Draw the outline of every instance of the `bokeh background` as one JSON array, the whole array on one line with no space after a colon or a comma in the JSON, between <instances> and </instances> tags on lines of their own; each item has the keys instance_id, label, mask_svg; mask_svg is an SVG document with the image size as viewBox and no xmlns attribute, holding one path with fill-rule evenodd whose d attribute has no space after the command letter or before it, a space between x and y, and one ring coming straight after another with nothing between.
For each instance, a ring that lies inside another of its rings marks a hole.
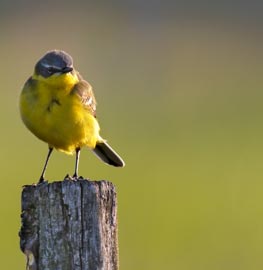
<instances>
[{"instance_id":1,"label":"bokeh background","mask_svg":"<svg viewBox=\"0 0 263 270\"><path fill-rule=\"evenodd\" d=\"M107 179L115 183L118 195L120 266L123 270L158 270L162 269L201 270L255 270L263 268L263 93L263 55L262 51L263 37L262 1L113 1L109 2L81 1L17 1L0 1L0 70L1 74L0 109L1 132L0 247L1 269L25 269L25 256L20 252L18 233L20 226L20 196L23 185L38 181L48 147L29 133L20 120L18 106L19 94L25 80L31 75L35 62L48 50L56 48L65 50L74 57L75 66L94 88L98 102L98 118L102 127L102 134L123 157L128 165L123 169L115 169L101 163L87 150L81 151L80 174L95 180ZM74 157L54 152L46 175L49 180L61 180L68 173L73 173Z\"/></svg>"}]
</instances>

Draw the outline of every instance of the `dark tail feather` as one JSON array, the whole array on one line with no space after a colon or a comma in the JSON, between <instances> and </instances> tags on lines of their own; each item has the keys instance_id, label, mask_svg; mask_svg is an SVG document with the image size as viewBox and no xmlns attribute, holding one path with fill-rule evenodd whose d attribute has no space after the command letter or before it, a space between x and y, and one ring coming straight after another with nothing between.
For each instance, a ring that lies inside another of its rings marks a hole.
<instances>
[{"instance_id":1,"label":"dark tail feather","mask_svg":"<svg viewBox=\"0 0 263 270\"><path fill-rule=\"evenodd\" d=\"M101 160L110 165L118 167L124 167L125 165L124 161L121 158L106 142L98 142L93 150L93 151Z\"/></svg>"}]
</instances>

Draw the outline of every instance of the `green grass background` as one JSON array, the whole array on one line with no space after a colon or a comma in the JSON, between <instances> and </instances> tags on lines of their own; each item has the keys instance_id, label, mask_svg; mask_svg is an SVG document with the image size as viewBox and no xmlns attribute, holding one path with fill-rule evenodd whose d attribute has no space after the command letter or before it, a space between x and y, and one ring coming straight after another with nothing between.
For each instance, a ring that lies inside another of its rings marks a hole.
<instances>
[{"instance_id":1,"label":"green grass background","mask_svg":"<svg viewBox=\"0 0 263 270\"><path fill-rule=\"evenodd\" d=\"M81 153L80 174L95 180L108 179L116 184L118 195L120 265L123 270L155 270L159 269L206 270L255 270L263 268L263 128L262 23L254 5L255 15L248 9L229 6L223 2L213 7L198 6L186 5L161 4L157 1L115 1L110 4L92 4L80 1L6 2L0 2L1 11L0 26L1 40L0 63L1 83L0 99L1 143L0 236L1 269L25 269L25 257L19 250L20 200L22 186L37 181L43 165L48 147L32 135L23 125L19 117L18 102L20 91L26 79L31 75L35 63L48 49L64 49L74 57L75 66L88 81L93 85L98 102L97 111L102 130L102 134L123 157L128 165L123 169L115 169L100 162L86 148ZM60 180L68 173L73 173L74 158L55 151L50 162L47 174L49 180Z\"/></svg>"}]
</instances>

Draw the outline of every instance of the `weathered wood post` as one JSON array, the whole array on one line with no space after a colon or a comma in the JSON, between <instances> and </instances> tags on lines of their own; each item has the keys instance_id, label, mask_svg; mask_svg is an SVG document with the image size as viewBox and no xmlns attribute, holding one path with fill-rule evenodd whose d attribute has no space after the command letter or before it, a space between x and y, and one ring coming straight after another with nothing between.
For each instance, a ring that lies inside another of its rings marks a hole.
<instances>
[{"instance_id":1,"label":"weathered wood post","mask_svg":"<svg viewBox=\"0 0 263 270\"><path fill-rule=\"evenodd\" d=\"M117 206L116 193L114 185L107 181L91 181L79 179L77 181L67 180L51 183L45 183L38 185L28 185L23 188L22 197L22 226L20 232L20 244L21 250L27 255L27 270L118 270L118 264L117 215Z\"/></svg>"}]
</instances>

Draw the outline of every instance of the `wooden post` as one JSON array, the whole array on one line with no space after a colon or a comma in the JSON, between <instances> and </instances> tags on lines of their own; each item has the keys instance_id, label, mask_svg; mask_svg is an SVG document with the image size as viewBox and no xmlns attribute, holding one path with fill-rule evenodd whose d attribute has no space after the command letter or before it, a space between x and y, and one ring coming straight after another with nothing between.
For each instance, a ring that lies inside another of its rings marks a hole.
<instances>
[{"instance_id":1,"label":"wooden post","mask_svg":"<svg viewBox=\"0 0 263 270\"><path fill-rule=\"evenodd\" d=\"M91 181L79 179L77 181L69 180L65 180L61 182L45 183L38 185L28 185L23 188L22 197L22 224L20 232L20 244L21 250L27 255L27 270L118 270L118 264L117 215L117 208L116 193L114 185L107 181Z\"/></svg>"}]
</instances>

